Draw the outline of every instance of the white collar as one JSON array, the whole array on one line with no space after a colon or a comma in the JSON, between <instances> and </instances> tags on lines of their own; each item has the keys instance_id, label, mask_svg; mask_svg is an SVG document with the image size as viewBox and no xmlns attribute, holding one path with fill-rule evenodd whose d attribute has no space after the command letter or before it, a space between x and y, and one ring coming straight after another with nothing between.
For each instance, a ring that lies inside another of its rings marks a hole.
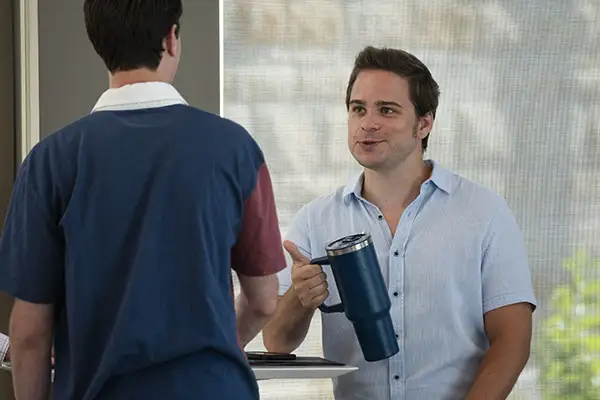
<instances>
[{"instance_id":1,"label":"white collar","mask_svg":"<svg viewBox=\"0 0 600 400\"><path fill-rule=\"evenodd\" d=\"M187 103L175 88L170 84L163 82L142 82L123 86L118 88L109 89L102 94L91 112L103 111L131 110L162 107L179 104L187 105Z\"/></svg>"}]
</instances>

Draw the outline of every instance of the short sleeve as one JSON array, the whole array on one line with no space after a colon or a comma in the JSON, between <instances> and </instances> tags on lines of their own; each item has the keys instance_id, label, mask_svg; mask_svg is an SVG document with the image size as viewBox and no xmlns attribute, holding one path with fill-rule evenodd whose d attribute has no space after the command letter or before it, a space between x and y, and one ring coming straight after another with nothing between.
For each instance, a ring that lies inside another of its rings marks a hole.
<instances>
[{"instance_id":1,"label":"short sleeve","mask_svg":"<svg viewBox=\"0 0 600 400\"><path fill-rule=\"evenodd\" d=\"M482 264L482 275L483 309L484 313L508 305L524 302L529 303L535 308L537 304L533 290L530 270L523 236L513 215L507 204L503 201L498 206L495 216L491 221L485 243Z\"/></svg>"},{"instance_id":2,"label":"short sleeve","mask_svg":"<svg viewBox=\"0 0 600 400\"><path fill-rule=\"evenodd\" d=\"M311 253L309 229L308 206L304 205L298 212L293 219L285 239L294 243L300 252L308 258L312 258ZM279 288L280 296L282 296L288 291L292 284L291 273L291 260L288 256L286 266L278 275L279 281Z\"/></svg>"},{"instance_id":3,"label":"short sleeve","mask_svg":"<svg viewBox=\"0 0 600 400\"><path fill-rule=\"evenodd\" d=\"M14 186L3 230L0 237L0 289L12 296L28 302L50 304L57 302L62 293L64 258L64 240L56 218L51 214L52 205L51 193L44 191L38 193L36 188L45 187L46 182L40 182L48 178L42 176L41 167L35 174L28 160L25 160L20 169Z\"/></svg>"},{"instance_id":4,"label":"short sleeve","mask_svg":"<svg viewBox=\"0 0 600 400\"><path fill-rule=\"evenodd\" d=\"M267 166L263 163L258 169L255 187L244 204L242 224L237 241L232 250L232 267L237 273L247 276L264 276L276 274L286 265L282 247L282 243L271 180Z\"/></svg>"}]
</instances>

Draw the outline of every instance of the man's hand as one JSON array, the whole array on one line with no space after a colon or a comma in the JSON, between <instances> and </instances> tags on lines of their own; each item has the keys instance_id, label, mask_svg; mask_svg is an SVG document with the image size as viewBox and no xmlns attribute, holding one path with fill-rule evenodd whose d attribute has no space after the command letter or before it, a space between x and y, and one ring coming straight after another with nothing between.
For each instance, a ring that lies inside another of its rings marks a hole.
<instances>
[{"instance_id":1,"label":"man's hand","mask_svg":"<svg viewBox=\"0 0 600 400\"><path fill-rule=\"evenodd\" d=\"M283 244L285 249L291 256L293 263L291 269L292 285L279 300L275 315L266 326L263 332L263 341L268 351L286 353L290 353L297 349L305 339L316 309L325 301L329 294L326 277L321 266L310 264L310 260L301 253L293 242L286 240Z\"/></svg>"},{"instance_id":2,"label":"man's hand","mask_svg":"<svg viewBox=\"0 0 600 400\"><path fill-rule=\"evenodd\" d=\"M292 286L295 293L303 307L309 309L314 310L326 300L329 294L326 276L321 266L319 265L310 264L310 260L306 257L302 255L294 243L290 241L284 241L284 249L289 253L293 261L292 270Z\"/></svg>"}]
</instances>

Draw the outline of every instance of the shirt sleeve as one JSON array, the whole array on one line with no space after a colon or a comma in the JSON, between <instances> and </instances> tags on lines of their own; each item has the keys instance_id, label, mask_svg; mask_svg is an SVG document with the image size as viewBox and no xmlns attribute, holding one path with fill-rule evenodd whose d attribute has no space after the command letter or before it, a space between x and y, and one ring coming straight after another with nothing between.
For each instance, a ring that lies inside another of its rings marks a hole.
<instances>
[{"instance_id":1,"label":"shirt sleeve","mask_svg":"<svg viewBox=\"0 0 600 400\"><path fill-rule=\"evenodd\" d=\"M286 239L294 243L300 252L308 258L312 258L311 252L309 231L308 206L304 205L298 212L294 218L286 235ZM287 292L292 285L291 270L291 259L288 255L286 266L278 275L279 281L279 293L281 297Z\"/></svg>"},{"instance_id":2,"label":"shirt sleeve","mask_svg":"<svg viewBox=\"0 0 600 400\"><path fill-rule=\"evenodd\" d=\"M503 201L498 207L495 215L490 224L484 247L482 271L483 313L505 306L523 302L530 303L535 310L537 304L533 289L527 254L523 236L513 215L507 204Z\"/></svg>"},{"instance_id":3,"label":"shirt sleeve","mask_svg":"<svg viewBox=\"0 0 600 400\"><path fill-rule=\"evenodd\" d=\"M266 164L262 163L258 169L256 184L252 192L244 204L242 223L236 244L232 250L232 267L237 273L247 276L264 276L276 274L285 267L285 258L283 252L282 243L271 180Z\"/></svg>"},{"instance_id":4,"label":"shirt sleeve","mask_svg":"<svg viewBox=\"0 0 600 400\"><path fill-rule=\"evenodd\" d=\"M0 333L0 363L3 362L8 350L10 343L9 337L5 335Z\"/></svg>"},{"instance_id":5,"label":"shirt sleeve","mask_svg":"<svg viewBox=\"0 0 600 400\"><path fill-rule=\"evenodd\" d=\"M19 170L14 186L6 217L4 228L0 237L0 289L13 297L33 303L52 304L57 302L62 292L62 283L64 260L64 240L56 218L52 213L52 194L49 189L47 174L39 164L32 165L32 159L26 159Z\"/></svg>"}]
</instances>

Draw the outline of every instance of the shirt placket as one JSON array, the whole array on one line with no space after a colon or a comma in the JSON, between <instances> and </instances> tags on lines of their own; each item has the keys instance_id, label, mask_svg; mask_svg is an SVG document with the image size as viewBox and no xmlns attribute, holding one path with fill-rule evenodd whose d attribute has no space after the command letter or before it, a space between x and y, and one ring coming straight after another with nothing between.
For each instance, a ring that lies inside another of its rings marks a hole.
<instances>
[{"instance_id":1,"label":"shirt placket","mask_svg":"<svg viewBox=\"0 0 600 400\"><path fill-rule=\"evenodd\" d=\"M391 232L382 212L374 205L363 199L361 199L364 203L368 211L370 217L375 219L374 226L378 228L388 247L387 251L389 252L393 245L393 239ZM389 253L388 256L387 275L388 288L394 287L396 283L396 275L392 271L394 265ZM392 309L390 310L392 318L395 324L396 334L396 340L400 337L397 330L397 324L402 325L403 321L398 321L398 318L402 318L402 314L399 315L394 313L396 311L393 297L392 299ZM397 359L403 357L402 350L400 353L392 357L388 362L388 373L394 376L393 371L398 369L394 365L398 365ZM392 385L385 385L394 393L392 386L397 382L392 382ZM390 397L395 400L396 397ZM382 387L381 390L385 390ZM389 378L387 382L389 383ZM399 399L402 397L397 397Z\"/></svg>"},{"instance_id":2,"label":"shirt placket","mask_svg":"<svg viewBox=\"0 0 600 400\"><path fill-rule=\"evenodd\" d=\"M395 400L406 399L406 361L405 342L404 338L405 332L405 282L406 260L406 250L416 217L423 203L426 193L426 186L422 188L421 193L406 209L402 215L399 222L389 250L389 285L388 290L392 305L391 310L395 326L396 334L396 338L399 342L399 346L400 350L398 356L392 357L389 361L390 398Z\"/></svg>"}]
</instances>

